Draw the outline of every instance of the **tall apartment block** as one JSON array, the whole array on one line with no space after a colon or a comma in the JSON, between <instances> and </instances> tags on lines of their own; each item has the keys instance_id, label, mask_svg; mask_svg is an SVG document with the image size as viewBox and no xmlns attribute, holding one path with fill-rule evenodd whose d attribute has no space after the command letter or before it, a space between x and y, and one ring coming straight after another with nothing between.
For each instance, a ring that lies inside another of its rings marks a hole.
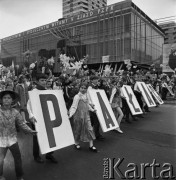
<instances>
[{"instance_id":1,"label":"tall apartment block","mask_svg":"<svg viewBox=\"0 0 176 180\"><path fill-rule=\"evenodd\" d=\"M159 24L158 24L164 31L165 35L164 42L164 44L171 44L176 43L176 22L172 21L170 22Z\"/></svg>"},{"instance_id":2,"label":"tall apartment block","mask_svg":"<svg viewBox=\"0 0 176 180\"><path fill-rule=\"evenodd\" d=\"M63 17L66 18L66 17L75 15L80 13L84 13L90 10L91 10L104 7L105 6L107 6L107 0L64 0L62 1L63 5Z\"/></svg>"}]
</instances>

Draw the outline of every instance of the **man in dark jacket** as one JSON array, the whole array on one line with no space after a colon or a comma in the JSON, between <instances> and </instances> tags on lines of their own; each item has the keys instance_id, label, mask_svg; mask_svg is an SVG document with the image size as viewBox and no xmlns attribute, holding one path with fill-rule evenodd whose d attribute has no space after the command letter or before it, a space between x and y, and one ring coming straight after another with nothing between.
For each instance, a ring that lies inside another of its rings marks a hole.
<instances>
[{"instance_id":1,"label":"man in dark jacket","mask_svg":"<svg viewBox=\"0 0 176 180\"><path fill-rule=\"evenodd\" d=\"M19 109L21 114L26 122L28 122L28 117L27 106L28 98L29 100L28 93L28 87L26 83L26 79L25 75L22 74L19 76L18 83L16 86L15 91L16 92L19 94L20 98L20 102Z\"/></svg>"},{"instance_id":2,"label":"man in dark jacket","mask_svg":"<svg viewBox=\"0 0 176 180\"><path fill-rule=\"evenodd\" d=\"M38 141L36 136L33 136L33 152L34 160L39 163L43 163L44 161L40 156L39 150L39 146ZM37 81L36 89L41 90L46 90L45 86L46 86L47 75L40 73L42 74L38 74L36 79ZM57 163L57 161L53 156L53 154L52 156L53 152L50 152L46 154L45 158L48 160L49 160L54 163ZM36 130L35 129L35 128L34 124L35 120L34 116L32 117L30 117L32 124L32 129Z\"/></svg>"}]
</instances>

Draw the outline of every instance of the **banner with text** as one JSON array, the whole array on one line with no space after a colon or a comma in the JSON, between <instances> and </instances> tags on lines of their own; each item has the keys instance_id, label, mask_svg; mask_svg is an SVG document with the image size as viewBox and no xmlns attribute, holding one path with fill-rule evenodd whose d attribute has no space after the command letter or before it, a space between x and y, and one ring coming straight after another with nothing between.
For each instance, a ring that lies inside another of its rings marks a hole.
<instances>
[{"instance_id":1,"label":"banner with text","mask_svg":"<svg viewBox=\"0 0 176 180\"><path fill-rule=\"evenodd\" d=\"M142 114L143 112L141 109L139 104L137 100L135 95L134 94L132 88L131 90L131 86L125 85L123 85L122 90L121 88L123 94L126 99L128 105L132 114L133 115Z\"/></svg>"},{"instance_id":2,"label":"banner with text","mask_svg":"<svg viewBox=\"0 0 176 180\"><path fill-rule=\"evenodd\" d=\"M166 87L171 95L174 96L174 92L173 92L171 87L167 85L169 84L165 83L164 82L163 86Z\"/></svg>"},{"instance_id":3,"label":"banner with text","mask_svg":"<svg viewBox=\"0 0 176 180\"><path fill-rule=\"evenodd\" d=\"M88 92L92 102L95 106L96 112L98 118L103 131L104 132L106 132L115 129L119 126L117 122L116 118L110 104L108 99L106 95L104 90L100 90L90 89Z\"/></svg>"},{"instance_id":4,"label":"banner with text","mask_svg":"<svg viewBox=\"0 0 176 180\"><path fill-rule=\"evenodd\" d=\"M44 90L46 91L32 90L34 91L29 91L29 98L31 102L31 108L35 118L36 118L37 122L35 123L36 131L38 132L37 135L38 140L41 153L41 154L45 154L49 152L69 146L73 144L74 144L74 138L69 120L65 103L62 90Z\"/></svg>"},{"instance_id":5,"label":"banner with text","mask_svg":"<svg viewBox=\"0 0 176 180\"><path fill-rule=\"evenodd\" d=\"M159 95L154 89L151 84L146 84L146 86L147 86L149 90L152 94L155 99L159 104L163 104L164 103L160 96Z\"/></svg>"},{"instance_id":6,"label":"banner with text","mask_svg":"<svg viewBox=\"0 0 176 180\"><path fill-rule=\"evenodd\" d=\"M148 107L152 107L156 106L155 102L152 97L152 96L149 91L148 88L144 82L136 82L135 87L134 85L134 89L140 91L141 92L144 99Z\"/></svg>"}]
</instances>

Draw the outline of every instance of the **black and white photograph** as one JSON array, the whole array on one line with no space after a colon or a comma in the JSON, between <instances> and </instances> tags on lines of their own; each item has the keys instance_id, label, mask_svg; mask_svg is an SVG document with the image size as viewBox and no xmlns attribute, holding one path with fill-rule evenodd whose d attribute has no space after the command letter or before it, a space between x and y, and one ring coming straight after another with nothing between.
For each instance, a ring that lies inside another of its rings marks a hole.
<instances>
[{"instance_id":1,"label":"black and white photograph","mask_svg":"<svg viewBox=\"0 0 176 180\"><path fill-rule=\"evenodd\" d=\"M151 180L176 179L176 0L44 0L0 0L0 180L101 180L110 179L119 180L129 179L138 180L142 179Z\"/></svg>"}]
</instances>

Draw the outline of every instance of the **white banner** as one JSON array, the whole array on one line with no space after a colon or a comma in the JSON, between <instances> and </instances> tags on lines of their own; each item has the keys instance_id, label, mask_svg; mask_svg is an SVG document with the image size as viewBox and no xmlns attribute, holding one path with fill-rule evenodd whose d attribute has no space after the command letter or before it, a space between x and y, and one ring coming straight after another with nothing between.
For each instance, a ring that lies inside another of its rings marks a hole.
<instances>
[{"instance_id":1,"label":"white banner","mask_svg":"<svg viewBox=\"0 0 176 180\"><path fill-rule=\"evenodd\" d=\"M132 88L131 90L131 86L125 85L123 85L122 90L121 88L123 94L126 98L126 100L132 114L133 115L142 114L143 112L141 109L139 104L137 100L135 95L134 94Z\"/></svg>"},{"instance_id":2,"label":"white banner","mask_svg":"<svg viewBox=\"0 0 176 180\"><path fill-rule=\"evenodd\" d=\"M152 94L155 99L159 104L163 104L164 103L160 96L159 95L154 89L151 84L146 84L146 86L147 86L149 90Z\"/></svg>"},{"instance_id":3,"label":"white banner","mask_svg":"<svg viewBox=\"0 0 176 180\"><path fill-rule=\"evenodd\" d=\"M134 89L137 90L139 90L141 92L144 99L148 107L152 107L156 106L155 102L152 97L148 89L148 88L144 82L136 82Z\"/></svg>"},{"instance_id":4,"label":"white banner","mask_svg":"<svg viewBox=\"0 0 176 180\"><path fill-rule=\"evenodd\" d=\"M36 90L32 90L34 91L29 91L29 98L31 102L31 106L33 114L37 121L37 123L35 123L36 131L38 132L37 135L38 140L41 153L41 154L45 154L52 151L66 147L70 145L74 144L74 138L69 120L65 103L62 90L46 90L42 91Z\"/></svg>"},{"instance_id":5,"label":"white banner","mask_svg":"<svg viewBox=\"0 0 176 180\"><path fill-rule=\"evenodd\" d=\"M95 106L96 112L98 118L103 131L104 132L106 132L115 129L119 126L117 122L116 118L110 104L108 99L106 95L104 90L100 90L90 89L88 92L92 102Z\"/></svg>"}]
</instances>

